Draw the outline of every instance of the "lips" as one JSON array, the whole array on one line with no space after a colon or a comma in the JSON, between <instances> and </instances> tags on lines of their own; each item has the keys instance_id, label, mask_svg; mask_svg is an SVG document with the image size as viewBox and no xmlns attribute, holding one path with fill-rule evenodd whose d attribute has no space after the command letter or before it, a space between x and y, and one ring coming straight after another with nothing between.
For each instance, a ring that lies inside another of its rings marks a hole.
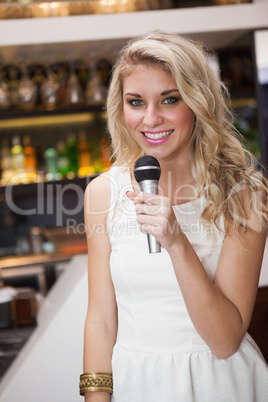
<instances>
[{"instance_id":1,"label":"lips","mask_svg":"<svg viewBox=\"0 0 268 402\"><path fill-rule=\"evenodd\" d=\"M169 136L173 133L174 129L166 131L150 132L142 132L143 135L147 138L151 140L160 140L165 138Z\"/></svg>"}]
</instances>

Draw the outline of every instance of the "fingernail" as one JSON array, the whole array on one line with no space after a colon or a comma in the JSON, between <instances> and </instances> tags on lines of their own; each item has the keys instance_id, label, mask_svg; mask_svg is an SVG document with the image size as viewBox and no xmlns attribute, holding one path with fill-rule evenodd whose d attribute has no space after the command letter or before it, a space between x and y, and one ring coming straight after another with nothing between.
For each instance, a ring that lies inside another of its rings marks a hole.
<instances>
[{"instance_id":1,"label":"fingernail","mask_svg":"<svg viewBox=\"0 0 268 402\"><path fill-rule=\"evenodd\" d=\"M125 195L126 194L127 195L130 191L126 191Z\"/></svg>"}]
</instances>

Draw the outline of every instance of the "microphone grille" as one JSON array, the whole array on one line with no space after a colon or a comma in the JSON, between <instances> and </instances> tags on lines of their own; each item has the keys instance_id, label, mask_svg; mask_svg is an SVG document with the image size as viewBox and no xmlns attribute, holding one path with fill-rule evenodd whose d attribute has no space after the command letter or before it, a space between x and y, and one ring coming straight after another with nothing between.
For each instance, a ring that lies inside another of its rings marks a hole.
<instances>
[{"instance_id":1,"label":"microphone grille","mask_svg":"<svg viewBox=\"0 0 268 402\"><path fill-rule=\"evenodd\" d=\"M134 176L136 180L138 183L145 180L159 180L161 174L161 170L160 165L158 161L155 157L149 155L145 155L145 156L140 157L136 162L134 166Z\"/></svg>"}]
</instances>

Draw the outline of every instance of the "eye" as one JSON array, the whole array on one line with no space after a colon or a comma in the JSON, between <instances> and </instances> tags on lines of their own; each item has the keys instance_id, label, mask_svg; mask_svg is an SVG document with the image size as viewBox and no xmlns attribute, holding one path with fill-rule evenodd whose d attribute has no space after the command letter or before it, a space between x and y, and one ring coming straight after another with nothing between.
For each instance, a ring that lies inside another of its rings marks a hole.
<instances>
[{"instance_id":1,"label":"eye","mask_svg":"<svg viewBox=\"0 0 268 402\"><path fill-rule=\"evenodd\" d=\"M134 100L129 100L129 104L135 107L142 106L143 104L143 102L141 100L137 99L132 99Z\"/></svg>"},{"instance_id":2,"label":"eye","mask_svg":"<svg viewBox=\"0 0 268 402\"><path fill-rule=\"evenodd\" d=\"M163 102L165 104L174 104L178 102L179 102L180 98L178 97L176 97L172 96L174 97L169 97L164 99Z\"/></svg>"}]
</instances>

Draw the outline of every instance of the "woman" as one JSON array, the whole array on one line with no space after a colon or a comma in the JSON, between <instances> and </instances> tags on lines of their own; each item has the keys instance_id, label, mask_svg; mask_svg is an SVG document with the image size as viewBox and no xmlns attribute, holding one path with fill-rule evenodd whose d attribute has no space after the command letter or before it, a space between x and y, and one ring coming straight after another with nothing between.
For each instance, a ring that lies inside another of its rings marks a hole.
<instances>
[{"instance_id":1,"label":"woman","mask_svg":"<svg viewBox=\"0 0 268 402\"><path fill-rule=\"evenodd\" d=\"M88 267L89 303L85 326L84 371L80 384L80 392L85 395L86 401L139 402L201 402L238 401L248 402L268 400L268 369L258 347L247 333L255 301L267 230L267 190L265 178L254 166L254 159L242 146L233 127L232 116L226 105L227 91L210 68L204 51L195 43L181 36L156 31L128 44L122 51L114 69L107 100L108 125L114 151L115 165L109 171L91 182L85 191L85 217L88 239ZM134 163L142 155L151 155L158 159L161 169L158 196L140 192L133 174ZM161 253L149 254L145 234L154 235L163 248Z\"/></svg>"}]
</instances>

